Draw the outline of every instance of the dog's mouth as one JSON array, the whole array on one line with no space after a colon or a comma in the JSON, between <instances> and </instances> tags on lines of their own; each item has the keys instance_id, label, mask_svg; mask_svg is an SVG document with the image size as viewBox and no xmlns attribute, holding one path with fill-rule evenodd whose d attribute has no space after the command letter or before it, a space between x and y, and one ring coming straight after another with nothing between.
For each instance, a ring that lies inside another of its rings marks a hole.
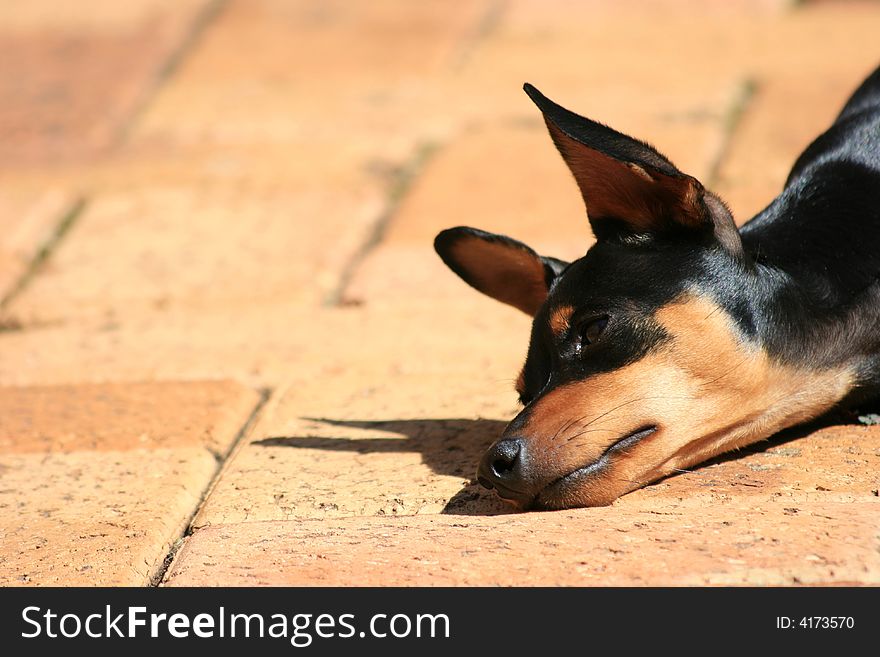
<instances>
[{"instance_id":1,"label":"dog's mouth","mask_svg":"<svg viewBox=\"0 0 880 657\"><path fill-rule=\"evenodd\" d=\"M538 493L528 507L534 509L546 509L566 507L570 506L566 501L577 497L578 491L583 488L584 484L604 473L612 462L615 456L630 449L656 433L660 427L656 425L644 425L620 438L606 449L599 458L551 482Z\"/></svg>"}]
</instances>

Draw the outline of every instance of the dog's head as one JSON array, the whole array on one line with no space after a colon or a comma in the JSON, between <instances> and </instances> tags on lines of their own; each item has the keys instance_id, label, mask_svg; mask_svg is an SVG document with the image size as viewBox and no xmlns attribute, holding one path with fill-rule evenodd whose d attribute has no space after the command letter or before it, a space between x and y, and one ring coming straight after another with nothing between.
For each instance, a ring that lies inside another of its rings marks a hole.
<instances>
[{"instance_id":1,"label":"dog's head","mask_svg":"<svg viewBox=\"0 0 880 657\"><path fill-rule=\"evenodd\" d=\"M534 316L528 355L516 386L524 407L482 459L478 471L479 481L523 508L560 508L609 504L620 495L725 451L753 442L797 421L808 419L838 400L847 383L838 375L809 385L803 377L818 376L795 371L773 361L762 346L754 296L747 293L753 269L731 215L722 201L650 146L561 108L527 84L526 91L543 113L550 134L581 189L596 242L583 257L570 263L542 256L517 240L467 227L452 228L437 235L434 246L444 262L473 288Z\"/></svg>"}]
</instances>

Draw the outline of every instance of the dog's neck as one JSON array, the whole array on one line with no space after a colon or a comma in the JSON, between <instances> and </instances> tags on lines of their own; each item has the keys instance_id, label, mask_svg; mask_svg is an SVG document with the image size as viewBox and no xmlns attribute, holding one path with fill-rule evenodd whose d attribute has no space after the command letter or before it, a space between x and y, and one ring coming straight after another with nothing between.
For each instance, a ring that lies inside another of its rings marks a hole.
<instances>
[{"instance_id":1,"label":"dog's neck","mask_svg":"<svg viewBox=\"0 0 880 657\"><path fill-rule=\"evenodd\" d=\"M880 349L880 340L876 328L880 323L880 208L870 200L871 190L880 187L880 174L858 164L832 161L797 179L766 209L741 229L745 251L755 264L750 281L743 281L743 292L758 335L770 354L785 362L817 367L834 367L851 361L859 373L860 391L869 397L880 393L880 359L876 355ZM844 174L859 184L837 185L836 177Z\"/></svg>"},{"instance_id":2,"label":"dog's neck","mask_svg":"<svg viewBox=\"0 0 880 657\"><path fill-rule=\"evenodd\" d=\"M809 295L816 309L831 309L847 302L877 281L880 270L880 207L872 197L880 183L880 172L869 170L859 165L836 162L824 165L813 175L801 178L787 189L767 208L741 229L744 248L755 263L769 270L781 272L798 282L803 292ZM836 184L837 176L845 174L851 182L847 186Z\"/></svg>"}]
</instances>

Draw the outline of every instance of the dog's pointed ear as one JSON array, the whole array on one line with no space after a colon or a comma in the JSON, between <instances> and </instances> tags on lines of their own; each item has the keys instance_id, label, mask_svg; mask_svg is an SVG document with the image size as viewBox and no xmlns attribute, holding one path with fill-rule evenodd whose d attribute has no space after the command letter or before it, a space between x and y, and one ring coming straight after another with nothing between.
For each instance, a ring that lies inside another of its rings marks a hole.
<instances>
[{"instance_id":1,"label":"dog's pointed ear","mask_svg":"<svg viewBox=\"0 0 880 657\"><path fill-rule=\"evenodd\" d=\"M479 291L497 300L515 307L530 315L534 316L544 302L554 279L559 276L568 263L554 258L540 256L528 246L514 239L468 227L457 227L441 231L434 240L434 248L445 264L467 283Z\"/></svg>"},{"instance_id":2,"label":"dog's pointed ear","mask_svg":"<svg viewBox=\"0 0 880 657\"><path fill-rule=\"evenodd\" d=\"M731 213L719 198L706 190L698 180L678 170L670 161L651 146L574 113L549 100L532 85L526 84L523 89L542 112L551 137L575 178L585 202L590 223L597 240L643 239L685 232L713 237L728 251L738 257L742 257L742 244Z\"/></svg>"}]
</instances>

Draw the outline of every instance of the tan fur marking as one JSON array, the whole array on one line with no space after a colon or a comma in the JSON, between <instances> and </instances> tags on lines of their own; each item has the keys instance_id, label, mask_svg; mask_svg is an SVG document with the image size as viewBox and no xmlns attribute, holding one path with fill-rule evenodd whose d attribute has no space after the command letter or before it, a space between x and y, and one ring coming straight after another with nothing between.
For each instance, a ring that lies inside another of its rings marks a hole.
<instances>
[{"instance_id":1,"label":"tan fur marking","mask_svg":"<svg viewBox=\"0 0 880 657\"><path fill-rule=\"evenodd\" d=\"M626 163L630 170L637 175L646 180L653 182L653 178L646 172L644 168L634 163Z\"/></svg>"},{"instance_id":2,"label":"tan fur marking","mask_svg":"<svg viewBox=\"0 0 880 657\"><path fill-rule=\"evenodd\" d=\"M557 307L551 311L549 319L549 324L554 335L559 336L563 335L568 329L570 325L570 320L575 308L571 306L566 305Z\"/></svg>"},{"instance_id":3,"label":"tan fur marking","mask_svg":"<svg viewBox=\"0 0 880 657\"><path fill-rule=\"evenodd\" d=\"M657 425L658 431L625 452L614 455L606 471L584 481L575 494L566 490L565 499L553 499L551 490L541 502L548 506L603 505L623 494L673 472L772 435L783 428L817 417L845 396L853 384L853 373L847 368L819 371L782 366L770 360L764 351L744 341L727 313L709 300L690 295L659 310L655 316L674 340L633 364L552 391L537 401L524 428L533 462L552 481L597 460L608 447L627 434L647 425Z\"/></svg>"}]
</instances>

